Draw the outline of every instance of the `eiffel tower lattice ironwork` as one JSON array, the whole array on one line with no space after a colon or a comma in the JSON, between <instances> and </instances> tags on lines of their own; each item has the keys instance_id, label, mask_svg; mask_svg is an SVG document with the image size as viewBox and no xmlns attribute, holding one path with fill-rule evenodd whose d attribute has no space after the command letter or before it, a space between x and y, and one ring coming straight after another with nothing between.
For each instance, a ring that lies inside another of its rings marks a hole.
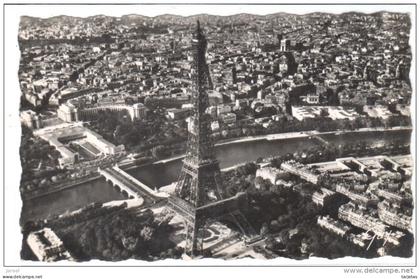
<instances>
[{"instance_id":1,"label":"eiffel tower lattice ironwork","mask_svg":"<svg viewBox=\"0 0 420 279\"><path fill-rule=\"evenodd\" d=\"M183 161L183 166L175 190L175 194L169 198L169 206L186 218L186 253L192 256L200 254L203 248L203 228L208 220L216 219L221 215L229 215L242 231L244 227L250 226L238 209L239 197L226 198L223 189L219 163L215 156L214 143L211 134L211 117L206 112L209 102L207 91L213 87L206 59L207 41L200 27L201 23L197 22L197 29L193 39L193 48L194 58L192 70L193 85L192 90L192 98L194 106L194 113L189 122L188 127L189 132L186 155Z\"/></svg>"}]
</instances>

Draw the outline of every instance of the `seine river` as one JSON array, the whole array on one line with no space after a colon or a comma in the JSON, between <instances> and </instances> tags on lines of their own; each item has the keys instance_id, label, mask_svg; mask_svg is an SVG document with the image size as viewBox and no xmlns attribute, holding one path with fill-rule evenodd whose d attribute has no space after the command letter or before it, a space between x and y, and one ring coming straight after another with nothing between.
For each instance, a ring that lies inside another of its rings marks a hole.
<instances>
[{"instance_id":1,"label":"seine river","mask_svg":"<svg viewBox=\"0 0 420 279\"><path fill-rule=\"evenodd\" d=\"M54 214L59 214L77 209L93 202L104 202L125 198L102 178L92 181L46 196L33 199L24 203L22 210L22 220L28 220L41 218L45 218ZM249 161L253 161L260 157L265 157L279 155L306 149L321 144L318 140L307 138L295 138L291 139L283 139L270 141L266 140L262 140L245 142L240 142L217 146L216 151L217 158L220 162L220 167L224 168ZM129 170L128 172L135 177L146 184L158 188L169 184L177 180L182 164L182 160L178 159L165 163L150 165ZM401 141L406 143L410 142L411 131L407 130L400 130L398 131L374 132L350 132L338 135L334 134L323 135L322 138L333 144L337 145L355 142L361 140L373 144L382 145L395 140Z\"/></svg>"}]
</instances>

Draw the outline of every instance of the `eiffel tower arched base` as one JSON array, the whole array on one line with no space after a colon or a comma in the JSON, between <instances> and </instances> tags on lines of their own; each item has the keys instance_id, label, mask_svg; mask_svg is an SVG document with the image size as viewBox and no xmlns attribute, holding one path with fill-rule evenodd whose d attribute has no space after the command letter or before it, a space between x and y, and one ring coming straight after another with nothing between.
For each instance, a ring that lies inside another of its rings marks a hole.
<instances>
[{"instance_id":1,"label":"eiffel tower arched base","mask_svg":"<svg viewBox=\"0 0 420 279\"><path fill-rule=\"evenodd\" d=\"M204 234L205 229L216 221L223 223L233 223L238 229L238 233L248 238L255 237L257 234L252 226L246 218L241 209L247 204L246 193L239 193L236 196L219 201L197 208L192 207L188 208L185 207L186 203L183 200L176 197L171 197L168 202L168 205L171 209L182 217L184 221L186 240L184 249L186 254L192 258L203 255L205 250L203 246Z\"/></svg>"}]
</instances>

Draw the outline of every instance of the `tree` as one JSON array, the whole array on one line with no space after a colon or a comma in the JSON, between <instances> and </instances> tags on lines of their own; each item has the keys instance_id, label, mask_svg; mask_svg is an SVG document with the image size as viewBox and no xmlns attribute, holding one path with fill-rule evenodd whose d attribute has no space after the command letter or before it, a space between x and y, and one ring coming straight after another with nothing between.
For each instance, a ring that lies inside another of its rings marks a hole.
<instances>
[{"instance_id":1,"label":"tree","mask_svg":"<svg viewBox=\"0 0 420 279\"><path fill-rule=\"evenodd\" d=\"M122 243L125 248L130 251L135 251L138 245L138 241L139 239L133 236L130 236L126 237L122 237Z\"/></svg>"},{"instance_id":2,"label":"tree","mask_svg":"<svg viewBox=\"0 0 420 279\"><path fill-rule=\"evenodd\" d=\"M166 151L165 147L163 145L159 145L154 147L153 146L152 152L152 156L156 158L160 158L165 155L165 151Z\"/></svg>"},{"instance_id":3,"label":"tree","mask_svg":"<svg viewBox=\"0 0 420 279\"><path fill-rule=\"evenodd\" d=\"M323 107L320 111L320 117L324 118L329 116L329 114L328 109L324 108Z\"/></svg>"},{"instance_id":4,"label":"tree","mask_svg":"<svg viewBox=\"0 0 420 279\"><path fill-rule=\"evenodd\" d=\"M269 232L269 228L267 223L263 223L263 224L260 230L260 235L264 236Z\"/></svg>"},{"instance_id":5,"label":"tree","mask_svg":"<svg viewBox=\"0 0 420 279\"><path fill-rule=\"evenodd\" d=\"M270 230L273 231L278 231L280 229L280 225L278 221L275 219L271 221L270 224Z\"/></svg>"},{"instance_id":6,"label":"tree","mask_svg":"<svg viewBox=\"0 0 420 279\"><path fill-rule=\"evenodd\" d=\"M154 229L152 227L146 226L140 231L140 236L142 237L144 241L148 241L152 239L154 233Z\"/></svg>"}]
</instances>

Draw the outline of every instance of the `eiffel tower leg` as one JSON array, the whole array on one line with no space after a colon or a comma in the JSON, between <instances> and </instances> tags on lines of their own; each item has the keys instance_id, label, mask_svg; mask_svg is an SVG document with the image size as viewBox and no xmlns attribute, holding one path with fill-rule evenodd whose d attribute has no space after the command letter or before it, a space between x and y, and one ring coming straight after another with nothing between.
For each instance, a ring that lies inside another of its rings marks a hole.
<instances>
[{"instance_id":1,"label":"eiffel tower leg","mask_svg":"<svg viewBox=\"0 0 420 279\"><path fill-rule=\"evenodd\" d=\"M200 254L198 242L200 237L199 234L199 229L198 222L196 221L193 226L192 229L191 241L192 239L191 255L192 257L197 256Z\"/></svg>"},{"instance_id":2,"label":"eiffel tower leg","mask_svg":"<svg viewBox=\"0 0 420 279\"><path fill-rule=\"evenodd\" d=\"M185 227L185 242L184 253L188 254L189 250L190 240L189 230L189 226L188 222L184 221Z\"/></svg>"}]
</instances>

